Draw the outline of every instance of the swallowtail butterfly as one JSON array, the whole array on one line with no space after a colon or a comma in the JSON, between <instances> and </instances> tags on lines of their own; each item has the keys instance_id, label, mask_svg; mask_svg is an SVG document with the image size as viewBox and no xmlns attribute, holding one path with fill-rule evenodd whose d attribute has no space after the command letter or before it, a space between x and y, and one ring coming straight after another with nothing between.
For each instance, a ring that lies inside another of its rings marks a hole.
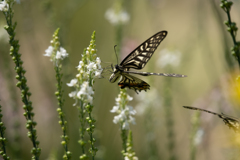
<instances>
[{"instance_id":1,"label":"swallowtail butterfly","mask_svg":"<svg viewBox=\"0 0 240 160\"><path fill-rule=\"evenodd\" d=\"M194 107L186 106L182 106L185 108L189 109L202 111L213 114L213 115L217 115L219 118L223 119L223 121L229 128L234 130L235 132L239 132L240 122L240 120L237 118L227 115L223 113L220 114L213 112L207 110Z\"/></svg>"},{"instance_id":2,"label":"swallowtail butterfly","mask_svg":"<svg viewBox=\"0 0 240 160\"><path fill-rule=\"evenodd\" d=\"M167 36L167 31L161 31L152 36L140 45L129 54L120 64L121 65L116 64L114 68L112 65L112 68L113 72L109 79L110 82L113 83L115 82L121 77L120 81L118 83L119 87L122 89L126 87L130 89L132 89L136 91L137 94L139 90L140 91L150 89L150 85L142 80L130 74L135 74L143 76L147 76L154 75L172 77L187 77L184 75L176 74L160 73L140 72L132 71L128 71L131 69L135 69L140 70L145 67L145 66L150 59L153 55L155 51L164 38Z\"/></svg>"}]
</instances>

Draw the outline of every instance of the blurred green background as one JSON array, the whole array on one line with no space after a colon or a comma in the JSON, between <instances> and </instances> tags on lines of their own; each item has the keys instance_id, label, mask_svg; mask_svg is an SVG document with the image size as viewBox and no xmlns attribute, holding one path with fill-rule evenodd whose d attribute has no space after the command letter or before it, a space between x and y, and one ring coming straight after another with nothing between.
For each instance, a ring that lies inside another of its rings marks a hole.
<instances>
[{"instance_id":1,"label":"blurred green background","mask_svg":"<svg viewBox=\"0 0 240 160\"><path fill-rule=\"evenodd\" d=\"M133 144L137 157L142 160L165 160L174 155L175 159L183 160L190 159L190 135L192 131L191 118L195 111L183 109L183 105L193 106L203 108L220 113L222 112L240 118L239 96L236 92L235 79L239 73L235 59L231 57L230 49L233 45L232 40L223 22L227 19L226 14L219 6L220 0L191 1L187 0L132 0L123 2L123 7L130 17L128 23L122 25L122 33L121 60L141 43L154 34L164 29L169 33L143 71L165 73L169 72L188 75L188 78L144 77L142 78L151 85L151 90L137 95L133 90L127 91L134 98L130 105L136 108L139 114L135 115L137 124L131 126L133 133ZM15 4L15 12L14 19L18 24L16 30L16 36L20 43L20 51L26 72L29 87L32 94L31 99L33 103L38 139L42 148L41 159L53 160L62 159L63 151L61 144L61 131L56 110L57 106L57 101L54 94L56 81L53 67L48 58L43 56L50 43L54 30L60 26L60 37L61 45L69 52L69 57L64 61L63 70L63 80L66 85L77 73L76 67L81 59L82 52L89 44L92 32L96 31L97 54L102 59L102 66L108 66L106 62L117 63L113 48L116 43L116 26L112 25L105 17L106 11L116 5L117 0L88 0L50 1L46 0L38 1L21 0L21 4ZM14 159L25 160L31 157L30 150L32 146L27 134L20 95L20 91L14 86L16 82L15 78L14 65L9 55L9 49L8 38L3 27L6 23L2 13L0 19L0 96L4 122L7 128L6 135L8 142L7 152ZM95 135L97 141L96 145L99 149L96 159L113 160L122 160L121 150L120 127L112 122L114 115L110 111L115 104L115 99L119 92L117 83L113 84L108 81L109 75L105 79L95 80L94 116L97 120ZM218 117L205 113L201 113L199 129L203 131L200 142L194 146L197 148L196 160L204 160L209 159L214 160L239 159L240 144L236 138L236 134L226 126ZM78 159L81 152L80 146L77 142L79 138L79 122L76 108L71 105L75 102L67 96L72 90L64 84L65 104L64 109L68 123L68 133L70 138L69 149L72 153L73 160ZM159 66L160 52L165 49L171 52L181 52L181 57L179 65L164 67ZM240 1L235 1L231 11L233 21L240 27ZM145 101L150 101L142 113L139 108L139 104L144 104ZM169 133L169 117L172 127ZM169 105L171 114L168 113L167 105Z\"/></svg>"}]
</instances>

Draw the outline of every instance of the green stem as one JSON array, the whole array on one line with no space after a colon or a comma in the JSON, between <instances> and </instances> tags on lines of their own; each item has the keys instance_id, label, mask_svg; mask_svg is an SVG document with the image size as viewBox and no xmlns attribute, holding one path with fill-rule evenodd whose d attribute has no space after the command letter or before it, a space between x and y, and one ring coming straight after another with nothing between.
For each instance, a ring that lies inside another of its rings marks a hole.
<instances>
[{"instance_id":1,"label":"green stem","mask_svg":"<svg viewBox=\"0 0 240 160\"><path fill-rule=\"evenodd\" d=\"M172 106L172 98L171 89L172 83L171 78L167 79L166 80L165 88L164 95L165 95L164 104L166 120L167 133L168 141L168 146L169 156L170 154L169 160L175 160L177 159L175 154L174 152L175 146L175 142L174 125L174 121L172 117L173 117Z\"/></svg>"},{"instance_id":2,"label":"green stem","mask_svg":"<svg viewBox=\"0 0 240 160\"><path fill-rule=\"evenodd\" d=\"M121 126L121 132L122 142L123 152L126 153L127 153L127 144L126 146L127 142L127 138L128 140L127 134L127 130L125 130L122 128L122 124Z\"/></svg>"},{"instance_id":3,"label":"green stem","mask_svg":"<svg viewBox=\"0 0 240 160\"><path fill-rule=\"evenodd\" d=\"M199 117L200 119L200 113L199 111L197 112L193 115L191 122L192 124L192 128L190 140L190 145L191 149L190 152L190 158L191 160L195 160L196 158L196 150L197 152L196 147L195 141L197 134L197 132L199 128L200 122Z\"/></svg>"},{"instance_id":4,"label":"green stem","mask_svg":"<svg viewBox=\"0 0 240 160\"><path fill-rule=\"evenodd\" d=\"M25 111L24 116L26 117L27 121L26 127L29 131L27 136L31 139L33 146L33 148L31 152L33 154L32 159L38 160L41 152L41 148L38 148L39 141L37 141L37 135L35 127L37 123L33 121L34 113L31 111L33 110L32 103L29 99L31 94L29 91L29 88L26 83L27 81L26 77L24 75L26 71L24 70L22 66L23 62L21 59L21 54L18 53L19 47L19 41L15 39L15 35L16 33L14 32L17 24L16 23L12 24L12 20L13 14L12 8L14 1L8 1L9 8L7 12L3 12L7 23L7 26L4 27L7 32L8 32L10 40L9 39L10 46L11 44L10 50L10 54L15 64L15 70L17 74L16 79L18 80L17 85L17 87L19 87L21 91L22 102L25 103L23 107Z\"/></svg>"},{"instance_id":5,"label":"green stem","mask_svg":"<svg viewBox=\"0 0 240 160\"><path fill-rule=\"evenodd\" d=\"M68 160L72 159L71 158L71 154L68 149L68 140L69 142L68 136L66 132L68 131L66 131L67 129L67 125L66 127L67 122L64 118L63 107L64 102L63 97L62 83L61 79L62 75L61 74L61 66L55 66L56 75L57 83L57 90L56 94L58 102L58 104L60 108L58 109L59 117L61 121L61 125L60 123L63 133L62 139L63 139L65 143L62 145L64 145L65 153L64 158Z\"/></svg>"},{"instance_id":6,"label":"green stem","mask_svg":"<svg viewBox=\"0 0 240 160\"><path fill-rule=\"evenodd\" d=\"M2 106L0 104L0 136L1 134L0 138L1 146L1 150L0 154L1 154L4 160L9 160L11 159L7 156L6 149L6 138L4 136L4 132L6 128L5 127L2 121L2 117L1 110Z\"/></svg>"},{"instance_id":7,"label":"green stem","mask_svg":"<svg viewBox=\"0 0 240 160\"><path fill-rule=\"evenodd\" d=\"M237 35L234 35L234 32L231 28L230 32L234 45L234 46L238 46L235 36ZM228 19L230 26L232 25L231 16L230 17L230 12L228 9L227 12L226 11ZM239 47L237 51L236 49L237 53L236 51L237 60L240 66L240 60Z\"/></svg>"},{"instance_id":8,"label":"green stem","mask_svg":"<svg viewBox=\"0 0 240 160\"><path fill-rule=\"evenodd\" d=\"M230 13L231 5L234 4L230 1L224 0L222 0L221 6L223 9L227 14L228 19L228 23L226 25L229 27L228 30L230 32L234 45L233 50L236 56L239 66L240 68L240 52L239 49L240 51L239 47L240 49L238 42L236 40L237 29L236 24L232 22Z\"/></svg>"},{"instance_id":9,"label":"green stem","mask_svg":"<svg viewBox=\"0 0 240 160\"><path fill-rule=\"evenodd\" d=\"M84 147L86 143L85 143L84 139L85 129L85 122L86 122L84 118L85 117L84 114L85 116L83 102L81 99L80 103L80 107L78 107L79 112L80 126L81 124L80 133L80 140L79 142L81 146L82 150L82 154L85 154L85 147Z\"/></svg>"}]
</instances>

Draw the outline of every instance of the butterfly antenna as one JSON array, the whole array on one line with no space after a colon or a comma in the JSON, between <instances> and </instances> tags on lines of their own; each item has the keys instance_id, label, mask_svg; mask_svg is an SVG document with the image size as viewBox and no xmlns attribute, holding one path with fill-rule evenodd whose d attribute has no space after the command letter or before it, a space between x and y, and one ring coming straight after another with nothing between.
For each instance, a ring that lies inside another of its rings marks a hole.
<instances>
[{"instance_id":1,"label":"butterfly antenna","mask_svg":"<svg viewBox=\"0 0 240 160\"><path fill-rule=\"evenodd\" d=\"M115 53L117 60L117 65L118 63L118 57L116 51L116 49L117 45L114 46Z\"/></svg>"}]
</instances>

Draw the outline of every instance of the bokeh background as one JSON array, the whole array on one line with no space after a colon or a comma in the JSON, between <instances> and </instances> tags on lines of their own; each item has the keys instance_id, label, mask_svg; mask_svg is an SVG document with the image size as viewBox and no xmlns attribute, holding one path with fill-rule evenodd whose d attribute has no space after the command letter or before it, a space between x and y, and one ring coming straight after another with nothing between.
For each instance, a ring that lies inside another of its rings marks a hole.
<instances>
[{"instance_id":1,"label":"bokeh background","mask_svg":"<svg viewBox=\"0 0 240 160\"><path fill-rule=\"evenodd\" d=\"M222 160L237 160L239 156L240 146L237 134L231 130L216 116L201 112L199 118L195 111L184 109L183 105L199 107L220 113L222 112L240 118L239 97L236 90L237 86L235 78L240 74L235 59L231 56L230 49L234 44L223 22L228 19L225 13L219 6L221 0L205 0L197 1L181 0L133 0L129 1L113 0L71 0L67 1L45 0L40 1L32 0L21 0L21 4L15 4L14 8L15 12L14 19L18 24L16 30L16 36L20 43L20 51L32 95L31 99L33 103L38 139L42 148L41 159L47 160L62 159L63 149L61 143L61 130L58 123L57 102L55 95L55 73L51 62L43 55L50 44L54 30L60 26L60 37L61 45L69 52L69 57L64 61L63 70L63 83L68 83L77 73L76 67L81 59L81 53L89 44L92 32L96 31L97 54L101 58L103 67L110 64L106 62L117 63L113 47L117 42L117 26L111 23L106 17L107 10L121 4L122 9L129 15L129 19L126 23L121 24L122 34L120 49L120 59L122 59L141 43L154 34L162 30L167 30L168 34L143 71L167 73L168 72L188 75L188 78L144 77L142 78L151 85L151 90L137 94L131 90L127 91L134 99L129 103L137 110L136 125L130 125L133 132L133 143L136 154L141 160L164 160L168 159L183 160L190 159L194 147L197 160L215 159ZM4 17L0 13L0 94L3 116L3 121L7 127L6 134L8 141L7 153L14 159L25 160L31 157L30 151L32 145L27 135L19 89L15 87L15 76L14 65L9 55L9 47L7 34L3 27L6 23ZM103 160L118 160L123 159L121 153L121 142L119 126L112 122L114 115L110 111L115 104L115 99L119 92L117 84L108 83L108 74L105 78L97 80L95 84L94 116L97 120L95 135L97 141L96 145L99 149L96 159ZM69 149L72 153L72 159L77 159L81 153L78 142L79 136L79 122L76 108L72 106L74 101L67 96L72 90L64 84L64 92L65 104L64 109L68 123L68 133L70 138ZM240 21L240 2L233 0L234 4L231 11L232 19L239 27ZM191 141L191 136L194 132L193 118L199 119L196 131L196 135ZM165 54L170 54L169 59L161 60Z\"/></svg>"}]
</instances>

